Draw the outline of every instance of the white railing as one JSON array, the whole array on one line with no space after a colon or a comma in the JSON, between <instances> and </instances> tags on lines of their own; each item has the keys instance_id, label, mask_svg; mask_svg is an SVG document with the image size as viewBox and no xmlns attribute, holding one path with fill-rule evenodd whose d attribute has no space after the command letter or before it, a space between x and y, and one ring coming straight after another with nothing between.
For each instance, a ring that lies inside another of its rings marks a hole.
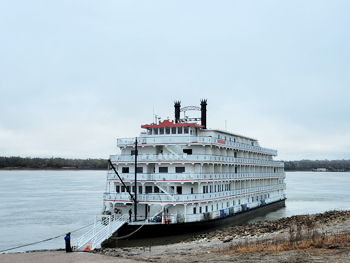
<instances>
[{"instance_id":1,"label":"white railing","mask_svg":"<svg viewBox=\"0 0 350 263\"><path fill-rule=\"evenodd\" d=\"M98 246L105 240L112 236L112 234L120 228L123 224L127 222L128 214L126 214L119 216L116 214L112 215L96 215L95 220L95 224L90 230L77 239L76 251L81 251L86 248L90 250L94 249Z\"/></svg>"},{"instance_id":2,"label":"white railing","mask_svg":"<svg viewBox=\"0 0 350 263\"><path fill-rule=\"evenodd\" d=\"M164 162L169 163L178 161L197 162L220 162L240 164L255 164L262 165L279 166L283 166L285 162L265 160L245 158L239 158L222 156L207 154L193 154L189 155L184 153L182 154L172 154L138 154L138 163L146 162ZM111 155L110 158L112 162L135 162L135 155Z\"/></svg>"},{"instance_id":3,"label":"white railing","mask_svg":"<svg viewBox=\"0 0 350 263\"><path fill-rule=\"evenodd\" d=\"M277 155L277 150L275 150L258 146L253 146L248 144L226 140L220 140L220 143L219 143L217 138L205 136L196 136L176 135L178 136L170 135L161 135L157 136L145 136L139 137L138 143L141 145L144 144L160 144L158 145L164 144L175 143L173 144L192 143L217 144L224 145L231 148L240 149L250 150L256 152L267 153L273 155ZM135 138L124 138L120 139L117 139L117 147L130 146L135 143ZM225 142L224 144L221 142Z\"/></svg>"},{"instance_id":4,"label":"white railing","mask_svg":"<svg viewBox=\"0 0 350 263\"><path fill-rule=\"evenodd\" d=\"M263 179L272 178L284 178L286 173L281 173L208 173L204 174L198 173L149 173L151 174L143 173L137 173L137 181L170 181L174 180L179 181L179 180L190 181L206 181L242 179L254 179L265 178ZM135 179L135 175L130 173L121 173L120 175L124 181L132 181ZM109 171L107 175L107 180L119 179L117 175L113 171Z\"/></svg>"},{"instance_id":5,"label":"white railing","mask_svg":"<svg viewBox=\"0 0 350 263\"><path fill-rule=\"evenodd\" d=\"M208 193L186 194L174 194L172 197L167 194L161 193L137 194L137 201L141 201L145 202L149 201L160 202L168 202L173 203L174 199L178 202L188 202L205 200L225 198L228 197L251 194L254 194L266 191L272 191L286 188L286 184L277 184L275 185L246 188L245 189L233 190L218 192ZM128 193L121 193L111 192L109 193L104 193L103 197L104 201L112 201L131 202L130 197Z\"/></svg>"}]
</instances>

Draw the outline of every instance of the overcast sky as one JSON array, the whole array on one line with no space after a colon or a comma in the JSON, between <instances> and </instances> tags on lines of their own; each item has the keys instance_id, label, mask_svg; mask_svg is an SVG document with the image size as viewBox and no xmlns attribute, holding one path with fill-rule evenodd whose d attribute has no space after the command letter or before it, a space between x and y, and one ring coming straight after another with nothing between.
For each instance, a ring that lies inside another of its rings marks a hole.
<instances>
[{"instance_id":1,"label":"overcast sky","mask_svg":"<svg viewBox=\"0 0 350 263\"><path fill-rule=\"evenodd\" d=\"M1 0L0 8L0 156L86 158L107 158L116 152L116 138L137 137L142 130L140 126L153 122L153 112L164 118L174 119L174 100L181 100L181 106L199 106L202 98L208 99L208 127L224 129L226 119L227 130L258 139L261 146L278 150L277 160L325 159L350 159L350 15L350 1L202 1L100 1Z\"/></svg>"}]
</instances>

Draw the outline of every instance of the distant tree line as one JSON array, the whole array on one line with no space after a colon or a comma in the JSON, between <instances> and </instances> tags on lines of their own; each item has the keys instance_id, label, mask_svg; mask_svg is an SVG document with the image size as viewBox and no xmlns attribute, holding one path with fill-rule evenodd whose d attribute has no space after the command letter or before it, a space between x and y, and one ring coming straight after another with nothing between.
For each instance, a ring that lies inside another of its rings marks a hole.
<instances>
[{"instance_id":1,"label":"distant tree line","mask_svg":"<svg viewBox=\"0 0 350 263\"><path fill-rule=\"evenodd\" d=\"M284 161L285 171L310 171L314 170L318 168L325 168L329 171L350 171L350 160L302 160L298 161Z\"/></svg>"},{"instance_id":2,"label":"distant tree line","mask_svg":"<svg viewBox=\"0 0 350 263\"><path fill-rule=\"evenodd\" d=\"M108 165L108 160L104 159L78 159L52 158L10 157L0 157L0 169L10 168L33 169L63 169L67 168L84 169L107 169ZM299 161L284 161L285 171L311 171L318 168L325 168L329 171L350 171L350 160L301 160Z\"/></svg>"},{"instance_id":3,"label":"distant tree line","mask_svg":"<svg viewBox=\"0 0 350 263\"><path fill-rule=\"evenodd\" d=\"M83 169L107 169L108 163L107 159L76 159L54 158L38 158L24 157L26 158L20 157L0 157L0 169L10 168L33 169L64 169L68 168Z\"/></svg>"}]
</instances>

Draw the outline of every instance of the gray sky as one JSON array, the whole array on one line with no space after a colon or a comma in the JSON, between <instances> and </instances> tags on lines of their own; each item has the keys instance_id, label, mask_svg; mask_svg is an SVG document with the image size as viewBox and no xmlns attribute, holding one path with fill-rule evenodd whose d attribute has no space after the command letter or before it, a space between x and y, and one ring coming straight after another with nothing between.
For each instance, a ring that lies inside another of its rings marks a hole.
<instances>
[{"instance_id":1,"label":"gray sky","mask_svg":"<svg viewBox=\"0 0 350 263\"><path fill-rule=\"evenodd\" d=\"M350 1L178 1L91 1L1 0L0 8L0 156L86 158L106 158L116 152L116 138L139 136L140 125L152 122L153 111L163 118L174 116L173 102L180 99L182 106L199 106L201 97L208 99L208 127L225 129L225 119L229 131L257 138L261 146L279 150L277 159L288 160L311 159L350 159L350 87L350 33Z\"/></svg>"}]
</instances>

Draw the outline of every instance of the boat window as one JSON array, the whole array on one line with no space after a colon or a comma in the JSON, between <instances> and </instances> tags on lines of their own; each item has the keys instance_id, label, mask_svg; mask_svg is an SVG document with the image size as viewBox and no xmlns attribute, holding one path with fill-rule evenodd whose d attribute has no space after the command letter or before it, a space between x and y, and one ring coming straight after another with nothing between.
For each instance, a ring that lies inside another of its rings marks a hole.
<instances>
[{"instance_id":1,"label":"boat window","mask_svg":"<svg viewBox=\"0 0 350 263\"><path fill-rule=\"evenodd\" d=\"M137 173L143 173L143 167L137 167Z\"/></svg>"},{"instance_id":2,"label":"boat window","mask_svg":"<svg viewBox=\"0 0 350 263\"><path fill-rule=\"evenodd\" d=\"M171 129L171 133L174 134L176 134L176 127L172 127Z\"/></svg>"},{"instance_id":3,"label":"boat window","mask_svg":"<svg viewBox=\"0 0 350 263\"><path fill-rule=\"evenodd\" d=\"M193 214L196 214L196 207L194 207L193 210Z\"/></svg>"},{"instance_id":4,"label":"boat window","mask_svg":"<svg viewBox=\"0 0 350 263\"><path fill-rule=\"evenodd\" d=\"M159 193L159 188L156 186L154 186L154 193Z\"/></svg>"},{"instance_id":5,"label":"boat window","mask_svg":"<svg viewBox=\"0 0 350 263\"><path fill-rule=\"evenodd\" d=\"M208 206L205 207L206 212L208 212Z\"/></svg>"},{"instance_id":6,"label":"boat window","mask_svg":"<svg viewBox=\"0 0 350 263\"><path fill-rule=\"evenodd\" d=\"M227 207L229 207L229 202L227 202Z\"/></svg>"},{"instance_id":7,"label":"boat window","mask_svg":"<svg viewBox=\"0 0 350 263\"><path fill-rule=\"evenodd\" d=\"M134 185L133 187L132 185L132 193L135 193L135 189L136 190Z\"/></svg>"},{"instance_id":8,"label":"boat window","mask_svg":"<svg viewBox=\"0 0 350 263\"><path fill-rule=\"evenodd\" d=\"M193 194L194 193L193 188L192 186L191 188L191 194Z\"/></svg>"},{"instance_id":9,"label":"boat window","mask_svg":"<svg viewBox=\"0 0 350 263\"><path fill-rule=\"evenodd\" d=\"M152 186L147 186L145 187L146 195L148 193L152 193Z\"/></svg>"},{"instance_id":10,"label":"boat window","mask_svg":"<svg viewBox=\"0 0 350 263\"><path fill-rule=\"evenodd\" d=\"M189 128L188 127L184 127L184 134L188 134L189 132Z\"/></svg>"},{"instance_id":11,"label":"boat window","mask_svg":"<svg viewBox=\"0 0 350 263\"><path fill-rule=\"evenodd\" d=\"M159 134L164 134L164 128L159 128Z\"/></svg>"},{"instance_id":12,"label":"boat window","mask_svg":"<svg viewBox=\"0 0 350 263\"><path fill-rule=\"evenodd\" d=\"M181 186L177 186L177 194L182 194L182 187Z\"/></svg>"},{"instance_id":13,"label":"boat window","mask_svg":"<svg viewBox=\"0 0 350 263\"><path fill-rule=\"evenodd\" d=\"M130 186L126 186L127 192L130 192Z\"/></svg>"},{"instance_id":14,"label":"boat window","mask_svg":"<svg viewBox=\"0 0 350 263\"><path fill-rule=\"evenodd\" d=\"M205 186L203 186L203 193L207 193L205 191Z\"/></svg>"},{"instance_id":15,"label":"boat window","mask_svg":"<svg viewBox=\"0 0 350 263\"><path fill-rule=\"evenodd\" d=\"M122 173L129 173L129 167L122 167Z\"/></svg>"},{"instance_id":16,"label":"boat window","mask_svg":"<svg viewBox=\"0 0 350 263\"><path fill-rule=\"evenodd\" d=\"M158 135L158 128L154 128L153 130L153 134L156 135Z\"/></svg>"},{"instance_id":17,"label":"boat window","mask_svg":"<svg viewBox=\"0 0 350 263\"><path fill-rule=\"evenodd\" d=\"M216 210L218 210L218 204L216 204Z\"/></svg>"},{"instance_id":18,"label":"boat window","mask_svg":"<svg viewBox=\"0 0 350 263\"><path fill-rule=\"evenodd\" d=\"M168 127L166 128L165 129L166 134L170 134L170 128Z\"/></svg>"},{"instance_id":19,"label":"boat window","mask_svg":"<svg viewBox=\"0 0 350 263\"><path fill-rule=\"evenodd\" d=\"M233 201L233 207L235 205L235 201Z\"/></svg>"},{"instance_id":20,"label":"boat window","mask_svg":"<svg viewBox=\"0 0 350 263\"><path fill-rule=\"evenodd\" d=\"M185 171L185 167L176 167L175 169L176 173L184 173Z\"/></svg>"},{"instance_id":21,"label":"boat window","mask_svg":"<svg viewBox=\"0 0 350 263\"><path fill-rule=\"evenodd\" d=\"M183 149L183 153L185 153L189 155L193 154L192 153L192 149Z\"/></svg>"},{"instance_id":22,"label":"boat window","mask_svg":"<svg viewBox=\"0 0 350 263\"><path fill-rule=\"evenodd\" d=\"M120 186L118 184L116 187L116 192L119 193L120 191Z\"/></svg>"},{"instance_id":23,"label":"boat window","mask_svg":"<svg viewBox=\"0 0 350 263\"><path fill-rule=\"evenodd\" d=\"M159 167L159 173L168 173L168 167Z\"/></svg>"},{"instance_id":24,"label":"boat window","mask_svg":"<svg viewBox=\"0 0 350 263\"><path fill-rule=\"evenodd\" d=\"M178 134L182 134L182 127L178 127Z\"/></svg>"},{"instance_id":25,"label":"boat window","mask_svg":"<svg viewBox=\"0 0 350 263\"><path fill-rule=\"evenodd\" d=\"M137 154L138 156L138 149L137 152L135 150L131 150L131 155L135 155L135 151Z\"/></svg>"},{"instance_id":26,"label":"boat window","mask_svg":"<svg viewBox=\"0 0 350 263\"><path fill-rule=\"evenodd\" d=\"M125 186L121 186L121 192L125 192Z\"/></svg>"},{"instance_id":27,"label":"boat window","mask_svg":"<svg viewBox=\"0 0 350 263\"><path fill-rule=\"evenodd\" d=\"M199 207L199 213L202 213L202 207Z\"/></svg>"},{"instance_id":28,"label":"boat window","mask_svg":"<svg viewBox=\"0 0 350 263\"><path fill-rule=\"evenodd\" d=\"M148 129L147 132L148 135L151 135L152 134L152 130L150 129Z\"/></svg>"},{"instance_id":29,"label":"boat window","mask_svg":"<svg viewBox=\"0 0 350 263\"><path fill-rule=\"evenodd\" d=\"M212 204L211 207L211 211L214 211L213 206Z\"/></svg>"},{"instance_id":30,"label":"boat window","mask_svg":"<svg viewBox=\"0 0 350 263\"><path fill-rule=\"evenodd\" d=\"M238 203L239 205L241 203L239 198Z\"/></svg>"},{"instance_id":31,"label":"boat window","mask_svg":"<svg viewBox=\"0 0 350 263\"><path fill-rule=\"evenodd\" d=\"M142 193L142 186L139 186L139 190L138 190L141 195Z\"/></svg>"}]
</instances>

